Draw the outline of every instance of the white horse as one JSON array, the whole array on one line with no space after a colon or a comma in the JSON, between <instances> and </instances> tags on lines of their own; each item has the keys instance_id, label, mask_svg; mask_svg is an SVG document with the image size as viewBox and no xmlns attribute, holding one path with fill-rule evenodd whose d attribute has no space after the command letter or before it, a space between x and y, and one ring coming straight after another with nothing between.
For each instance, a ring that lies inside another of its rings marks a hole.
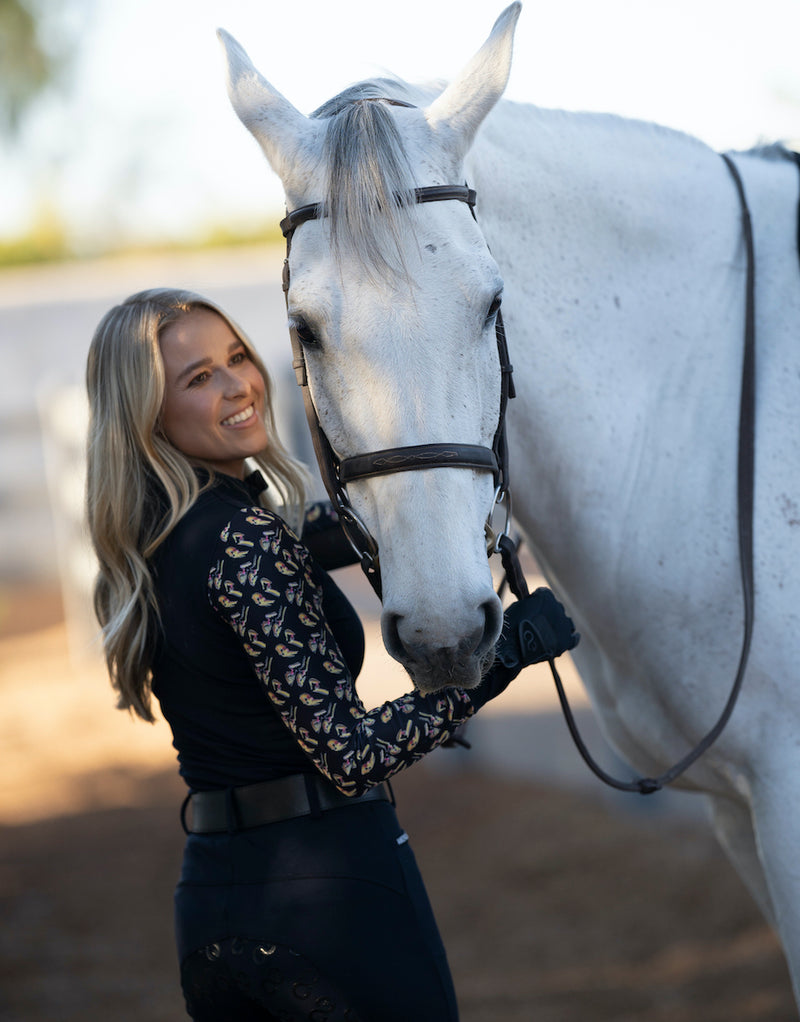
<instances>
[{"instance_id":1,"label":"white horse","mask_svg":"<svg viewBox=\"0 0 800 1022\"><path fill-rule=\"evenodd\" d=\"M477 55L443 92L382 80L354 87L307 119L258 74L240 46L225 34L231 100L284 184L288 209L323 202L325 213L297 228L292 246L289 315L303 345L314 401L332 447L342 458L384 448L443 442L490 446L498 415L498 358L493 322L500 292L518 392L508 418L515 514L550 582L570 610L583 637L573 657L610 741L637 770L654 775L682 757L714 723L729 693L742 642L742 602L737 543L736 457L746 272L740 203L721 156L690 136L605 115L570 114L499 101L507 80L519 4L510 5ZM798 168L777 152L736 155L752 211L757 261L757 388L755 538L756 623L749 664L738 704L726 731L680 782L709 796L717 833L783 942L797 992L800 987L800 815L793 809L800 777L800 627L800 274L795 244ZM453 661L455 682L473 684L501 625L484 546L484 521L494 493L491 472L438 467L358 480L349 486L350 500L381 548L384 644L424 690L444 660ZM398 204L393 193L466 181L477 190L477 224L464 201ZM414 106L372 101L389 97Z\"/></svg>"}]
</instances>

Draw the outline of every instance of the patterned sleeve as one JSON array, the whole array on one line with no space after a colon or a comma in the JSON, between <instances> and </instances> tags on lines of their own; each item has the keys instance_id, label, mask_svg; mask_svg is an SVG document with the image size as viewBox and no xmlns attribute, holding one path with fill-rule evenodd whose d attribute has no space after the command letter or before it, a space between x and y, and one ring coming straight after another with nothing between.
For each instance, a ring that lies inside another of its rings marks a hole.
<instances>
[{"instance_id":1,"label":"patterned sleeve","mask_svg":"<svg viewBox=\"0 0 800 1022\"><path fill-rule=\"evenodd\" d=\"M321 585L316 581L314 564L305 547L276 514L250 507L237 513L221 534L216 558L208 579L211 606L234 628L261 684L284 723L317 768L345 794L356 796L415 762L443 742L475 711L475 705L463 689L450 688L426 696L414 691L368 712L362 704L323 614Z\"/></svg>"}]
</instances>

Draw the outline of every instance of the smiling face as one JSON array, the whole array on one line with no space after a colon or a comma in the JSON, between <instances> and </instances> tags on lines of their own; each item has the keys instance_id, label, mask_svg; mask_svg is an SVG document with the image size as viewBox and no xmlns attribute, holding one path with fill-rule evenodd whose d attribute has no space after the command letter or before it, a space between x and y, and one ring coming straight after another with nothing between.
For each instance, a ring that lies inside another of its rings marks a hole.
<instances>
[{"instance_id":1,"label":"smiling face","mask_svg":"<svg viewBox=\"0 0 800 1022\"><path fill-rule=\"evenodd\" d=\"M265 450L269 441L264 421L265 401L265 384L260 372L251 359L245 346L221 317L209 309L195 308L165 328L159 340L165 372L165 392L160 421L161 428L169 441L189 458L201 460L218 471L240 478L244 475L244 459Z\"/></svg>"}]
</instances>

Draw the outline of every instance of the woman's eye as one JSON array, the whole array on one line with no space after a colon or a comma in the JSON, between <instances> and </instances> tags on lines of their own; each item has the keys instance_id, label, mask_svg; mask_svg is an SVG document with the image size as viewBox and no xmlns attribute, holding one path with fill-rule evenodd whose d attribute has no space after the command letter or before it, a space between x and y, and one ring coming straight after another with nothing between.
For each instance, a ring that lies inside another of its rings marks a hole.
<instances>
[{"instance_id":1,"label":"woman's eye","mask_svg":"<svg viewBox=\"0 0 800 1022\"><path fill-rule=\"evenodd\" d=\"M247 357L245 351L241 351L235 353L230 360L232 365L238 365L244 362Z\"/></svg>"},{"instance_id":2,"label":"woman's eye","mask_svg":"<svg viewBox=\"0 0 800 1022\"><path fill-rule=\"evenodd\" d=\"M194 377L190 379L189 386L192 387L204 383L209 377L209 372L203 371Z\"/></svg>"}]
</instances>

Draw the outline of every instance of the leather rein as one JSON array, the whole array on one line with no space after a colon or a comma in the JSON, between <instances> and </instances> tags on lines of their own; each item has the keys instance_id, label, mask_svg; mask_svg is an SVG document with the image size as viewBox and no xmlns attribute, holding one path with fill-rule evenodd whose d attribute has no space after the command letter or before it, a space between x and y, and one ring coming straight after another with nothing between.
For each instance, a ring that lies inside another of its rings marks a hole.
<instances>
[{"instance_id":1,"label":"leather rein","mask_svg":"<svg viewBox=\"0 0 800 1022\"><path fill-rule=\"evenodd\" d=\"M513 379L502 318L498 310L496 332L501 372L501 399L499 420L492 448L468 444L429 444L395 448L339 459L323 431L310 390L302 345L296 327L290 326L294 371L303 395L305 410L322 480L363 569L380 599L381 589L378 545L351 505L345 488L349 481L396 472L436 467L461 467L493 472L496 494L486 524L488 554L499 552L510 588L517 599L525 598L529 591L514 542L509 535L511 508L505 421L508 400L514 397ZM737 671L728 699L716 723L692 750L668 770L655 777L638 777L626 782L612 776L597 763L581 737L562 682L552 658L549 662L567 726L578 750L588 767L604 784L621 791L648 795L673 782L706 752L727 725L739 695L749 655L754 617L753 533L755 394L755 262L751 218L741 177L731 157L722 155L738 191L747 259L745 324L740 403L737 473L737 508L740 566L744 608L744 634ZM323 204L309 204L289 212L280 225L288 246L283 271L283 288L288 308L289 258L293 233L303 223L326 216ZM455 200L467 203L474 218L475 193L466 186L447 185L414 189L416 203ZM498 536L491 526L496 507L505 505L505 525Z\"/></svg>"},{"instance_id":2,"label":"leather rein","mask_svg":"<svg viewBox=\"0 0 800 1022\"><path fill-rule=\"evenodd\" d=\"M639 777L626 781L613 777L598 764L582 739L554 661L549 661L565 720L576 747L587 766L605 784L620 791L645 795L654 793L673 782L702 756L719 737L733 713L741 688L749 656L754 618L753 521L754 503L755 429L755 259L751 217L741 177L733 160L726 154L721 154L737 189L741 210L742 228L747 258L744 337L740 399L737 470L737 507L739 555L744 609L743 639L736 675L726 703L716 722L695 747L669 769L654 777Z\"/></svg>"}]
</instances>

